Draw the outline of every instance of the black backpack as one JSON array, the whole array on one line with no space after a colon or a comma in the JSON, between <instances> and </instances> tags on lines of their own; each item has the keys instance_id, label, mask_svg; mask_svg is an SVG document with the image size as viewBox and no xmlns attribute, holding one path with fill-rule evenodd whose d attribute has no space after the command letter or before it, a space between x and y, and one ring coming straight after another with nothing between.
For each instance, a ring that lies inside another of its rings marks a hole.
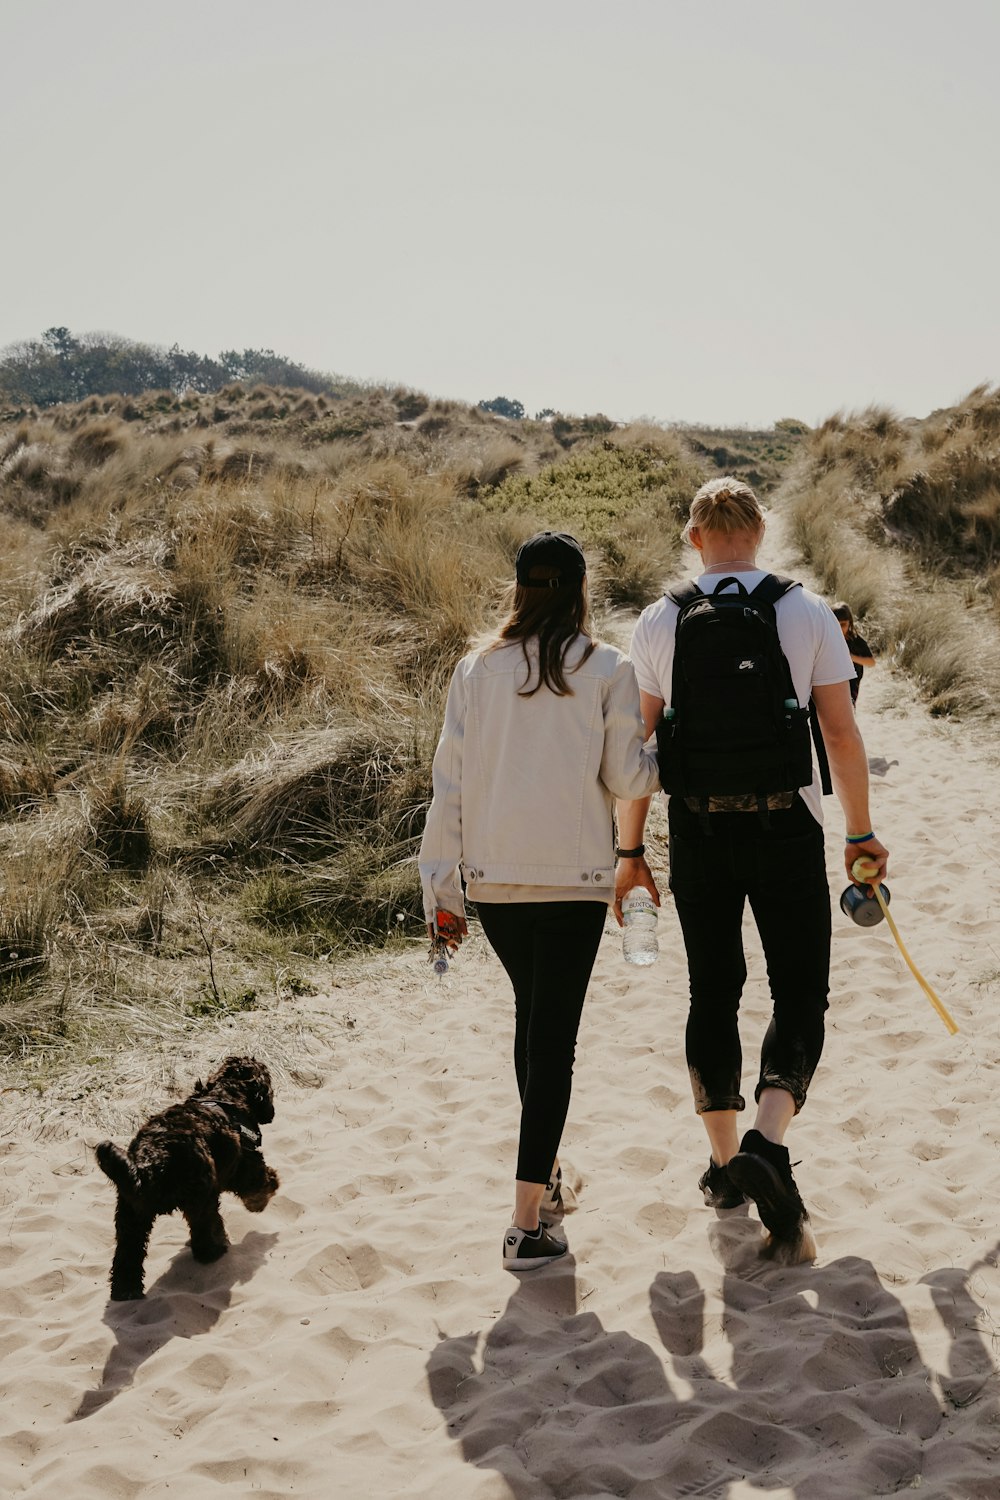
<instances>
[{"instance_id":1,"label":"black backpack","mask_svg":"<svg viewBox=\"0 0 1000 1500\"><path fill-rule=\"evenodd\" d=\"M757 811L766 825L770 809L791 806L798 788L810 784L813 777L809 707L798 704L789 666L778 639L775 605L797 582L769 574L750 593L737 578L723 576L710 596L692 582L667 590L667 597L678 605L670 705L656 730L661 783L666 793L681 795L703 818L715 811Z\"/></svg>"}]
</instances>

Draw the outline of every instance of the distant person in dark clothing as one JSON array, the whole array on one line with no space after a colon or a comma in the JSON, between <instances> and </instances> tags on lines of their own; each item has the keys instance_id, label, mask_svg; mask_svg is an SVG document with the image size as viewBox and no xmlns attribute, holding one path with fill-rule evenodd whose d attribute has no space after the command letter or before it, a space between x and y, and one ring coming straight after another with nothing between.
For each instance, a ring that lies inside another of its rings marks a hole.
<instances>
[{"instance_id":1,"label":"distant person in dark clothing","mask_svg":"<svg viewBox=\"0 0 1000 1500\"><path fill-rule=\"evenodd\" d=\"M833 606L833 613L839 622L856 670L856 678L849 684L852 703L856 704L865 667L872 667L877 663L868 642L856 632L854 617L850 606L842 601Z\"/></svg>"}]
</instances>

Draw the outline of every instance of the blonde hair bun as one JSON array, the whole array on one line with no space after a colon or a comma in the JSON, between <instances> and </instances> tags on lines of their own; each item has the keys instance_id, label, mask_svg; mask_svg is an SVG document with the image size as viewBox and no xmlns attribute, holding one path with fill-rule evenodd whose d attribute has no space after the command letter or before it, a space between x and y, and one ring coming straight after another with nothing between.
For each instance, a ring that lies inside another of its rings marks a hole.
<instances>
[{"instance_id":1,"label":"blonde hair bun","mask_svg":"<svg viewBox=\"0 0 1000 1500\"><path fill-rule=\"evenodd\" d=\"M765 514L755 493L747 483L732 476L726 476L708 482L699 489L691 502L689 518L684 530L684 538L688 538L692 527L729 534L744 531L759 533L764 526Z\"/></svg>"}]
</instances>

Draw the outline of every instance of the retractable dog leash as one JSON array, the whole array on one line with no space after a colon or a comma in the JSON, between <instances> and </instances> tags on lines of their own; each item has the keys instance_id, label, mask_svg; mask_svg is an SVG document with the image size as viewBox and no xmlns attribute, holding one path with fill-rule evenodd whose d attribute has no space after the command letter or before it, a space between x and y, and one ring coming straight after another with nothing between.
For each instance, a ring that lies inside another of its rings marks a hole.
<instances>
[{"instance_id":1,"label":"retractable dog leash","mask_svg":"<svg viewBox=\"0 0 1000 1500\"><path fill-rule=\"evenodd\" d=\"M885 918L902 957L946 1027L949 1033L953 1035L959 1031L957 1025L932 988L914 964L902 940L895 922L888 908L889 895L888 888L880 884L867 887L873 894L881 914L873 913L871 906L871 898L862 894L852 898L852 893L857 891L858 887L850 887L844 893L841 900L842 909L861 925L870 926ZM878 865L867 857L861 856L851 865L851 875L860 882L869 882L878 872Z\"/></svg>"}]
</instances>

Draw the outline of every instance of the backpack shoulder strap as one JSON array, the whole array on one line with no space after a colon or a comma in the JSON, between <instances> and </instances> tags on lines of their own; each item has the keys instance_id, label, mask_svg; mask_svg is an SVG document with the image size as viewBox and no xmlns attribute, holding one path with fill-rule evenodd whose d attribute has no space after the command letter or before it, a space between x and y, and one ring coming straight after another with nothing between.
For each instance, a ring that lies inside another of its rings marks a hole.
<instances>
[{"instance_id":1,"label":"backpack shoulder strap","mask_svg":"<svg viewBox=\"0 0 1000 1500\"><path fill-rule=\"evenodd\" d=\"M822 796L832 795L833 790L828 757L819 721L814 699L810 697L809 706L809 722L820 778Z\"/></svg>"},{"instance_id":2,"label":"backpack shoulder strap","mask_svg":"<svg viewBox=\"0 0 1000 1500\"><path fill-rule=\"evenodd\" d=\"M675 585L666 590L665 597L682 609L687 605L704 596L703 592L695 582L689 580Z\"/></svg>"},{"instance_id":3,"label":"backpack shoulder strap","mask_svg":"<svg viewBox=\"0 0 1000 1500\"><path fill-rule=\"evenodd\" d=\"M772 606L793 589L802 586L800 582L781 575L773 574L768 574L753 590L750 597Z\"/></svg>"}]
</instances>

